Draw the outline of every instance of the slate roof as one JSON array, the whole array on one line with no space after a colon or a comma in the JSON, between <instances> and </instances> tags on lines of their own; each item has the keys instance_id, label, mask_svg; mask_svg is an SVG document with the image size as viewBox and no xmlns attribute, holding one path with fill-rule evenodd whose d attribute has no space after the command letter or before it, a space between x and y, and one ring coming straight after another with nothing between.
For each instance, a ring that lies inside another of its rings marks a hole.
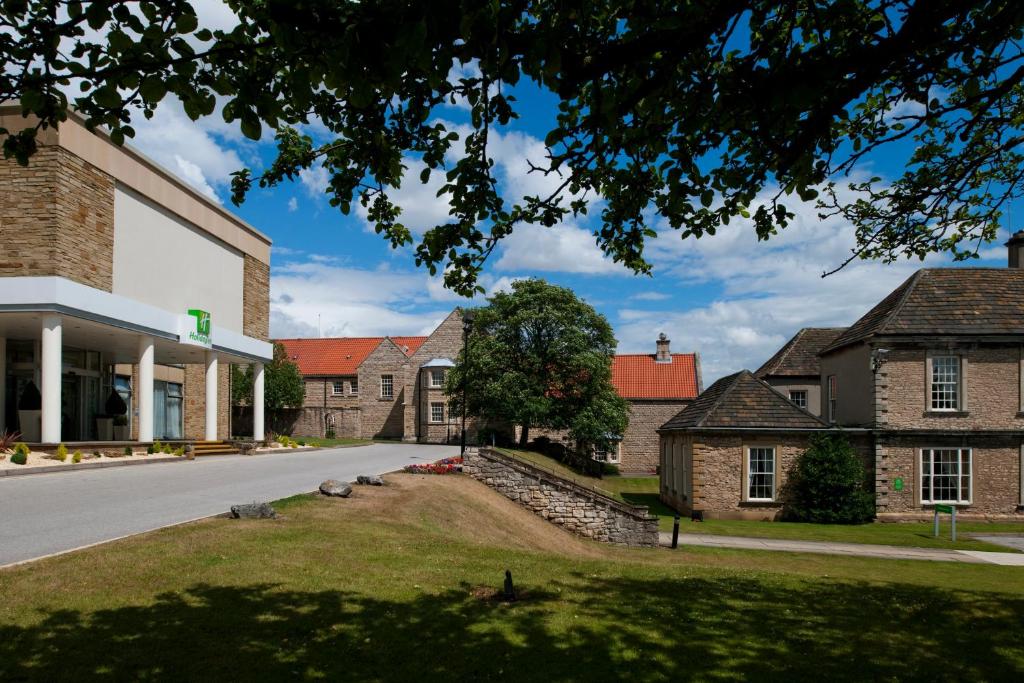
<instances>
[{"instance_id":1,"label":"slate roof","mask_svg":"<svg viewBox=\"0 0 1024 683\"><path fill-rule=\"evenodd\" d=\"M621 354L614 356L611 371L611 381L618 394L625 399L695 399L700 392L700 379L696 353L671 354L672 363L657 363L654 354Z\"/></svg>"},{"instance_id":2,"label":"slate roof","mask_svg":"<svg viewBox=\"0 0 1024 683\"><path fill-rule=\"evenodd\" d=\"M298 364L300 372L305 376L329 376L356 375L358 367L366 357L376 349L387 337L344 337L342 338L313 338L279 339L273 341L284 345L289 358ZM414 337L389 337L408 355L414 354L427 338L422 336Z\"/></svg>"},{"instance_id":3,"label":"slate roof","mask_svg":"<svg viewBox=\"0 0 1024 683\"><path fill-rule=\"evenodd\" d=\"M847 328L839 327L836 328L803 328L753 374L759 378L770 376L804 377L820 375L820 361L818 355L821 351L833 343Z\"/></svg>"},{"instance_id":4,"label":"slate roof","mask_svg":"<svg viewBox=\"0 0 1024 683\"><path fill-rule=\"evenodd\" d=\"M794 405L764 382L754 377L750 370L743 370L715 382L693 402L661 427L662 430L731 428L762 428L803 430L812 429L830 429L829 425L810 413Z\"/></svg>"},{"instance_id":5,"label":"slate roof","mask_svg":"<svg viewBox=\"0 0 1024 683\"><path fill-rule=\"evenodd\" d=\"M877 335L979 336L1024 334L1024 269L1010 268L930 268L920 270L897 288L821 352L826 353Z\"/></svg>"}]
</instances>

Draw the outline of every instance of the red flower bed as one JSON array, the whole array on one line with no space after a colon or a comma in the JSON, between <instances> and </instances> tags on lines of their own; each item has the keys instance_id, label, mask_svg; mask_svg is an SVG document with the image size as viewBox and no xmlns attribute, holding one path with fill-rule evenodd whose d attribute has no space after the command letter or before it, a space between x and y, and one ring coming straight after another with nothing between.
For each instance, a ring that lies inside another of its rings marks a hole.
<instances>
[{"instance_id":1,"label":"red flower bed","mask_svg":"<svg viewBox=\"0 0 1024 683\"><path fill-rule=\"evenodd\" d=\"M428 474L448 474L462 472L463 457L454 457L440 460L433 463L408 465L403 468L403 471L411 473Z\"/></svg>"}]
</instances>

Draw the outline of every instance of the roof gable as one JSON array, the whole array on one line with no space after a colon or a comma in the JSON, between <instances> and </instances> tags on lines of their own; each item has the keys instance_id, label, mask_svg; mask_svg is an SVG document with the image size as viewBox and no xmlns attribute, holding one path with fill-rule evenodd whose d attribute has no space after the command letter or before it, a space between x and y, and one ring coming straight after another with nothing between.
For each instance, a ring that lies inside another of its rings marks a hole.
<instances>
[{"instance_id":1,"label":"roof gable","mask_svg":"<svg viewBox=\"0 0 1024 683\"><path fill-rule=\"evenodd\" d=\"M356 375L358 367L387 337L343 337L341 338L303 338L274 340L284 346L289 359L296 363L304 376L333 376ZM394 337L390 338L405 355L409 355L423 343L426 337Z\"/></svg>"},{"instance_id":2,"label":"roof gable","mask_svg":"<svg viewBox=\"0 0 1024 683\"><path fill-rule=\"evenodd\" d=\"M695 353L687 354L672 354L672 363L658 363L653 354L627 354L615 355L612 360L611 373L611 381L618 394L625 399L681 399L688 400L696 398L700 390L699 363Z\"/></svg>"},{"instance_id":3,"label":"roof gable","mask_svg":"<svg viewBox=\"0 0 1024 683\"><path fill-rule=\"evenodd\" d=\"M880 335L962 335L971 336L1024 334L1024 270L1013 268L931 268L920 270L889 295L825 349L823 354Z\"/></svg>"},{"instance_id":4,"label":"roof gable","mask_svg":"<svg viewBox=\"0 0 1024 683\"><path fill-rule=\"evenodd\" d=\"M795 335L755 372L755 376L762 379L769 376L801 377L820 376L820 366L819 353L833 343L848 328L842 327L834 328L803 328Z\"/></svg>"},{"instance_id":5,"label":"roof gable","mask_svg":"<svg viewBox=\"0 0 1024 683\"><path fill-rule=\"evenodd\" d=\"M798 430L830 428L828 424L810 413L796 406L761 380L755 378L749 370L744 370L732 375L719 379L692 403L660 428L664 430L684 429L749 428L793 429Z\"/></svg>"}]
</instances>

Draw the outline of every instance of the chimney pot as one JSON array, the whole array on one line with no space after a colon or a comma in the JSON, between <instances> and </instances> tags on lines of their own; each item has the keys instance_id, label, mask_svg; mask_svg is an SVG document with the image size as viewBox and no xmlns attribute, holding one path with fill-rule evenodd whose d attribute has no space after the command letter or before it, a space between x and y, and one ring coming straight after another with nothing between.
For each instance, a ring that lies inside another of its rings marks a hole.
<instances>
[{"instance_id":1,"label":"chimney pot","mask_svg":"<svg viewBox=\"0 0 1024 683\"><path fill-rule=\"evenodd\" d=\"M670 350L670 341L664 332L660 333L656 342L656 362L661 363L672 363L672 356Z\"/></svg>"},{"instance_id":2,"label":"chimney pot","mask_svg":"<svg viewBox=\"0 0 1024 683\"><path fill-rule=\"evenodd\" d=\"M1008 250L1008 268L1024 268L1024 230L1017 230L1005 244Z\"/></svg>"}]
</instances>

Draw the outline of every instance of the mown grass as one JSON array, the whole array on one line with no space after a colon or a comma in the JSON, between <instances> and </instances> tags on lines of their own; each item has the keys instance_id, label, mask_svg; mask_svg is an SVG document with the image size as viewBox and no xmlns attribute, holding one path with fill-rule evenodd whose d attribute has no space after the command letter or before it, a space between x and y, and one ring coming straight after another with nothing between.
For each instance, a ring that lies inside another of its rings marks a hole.
<instances>
[{"instance_id":1,"label":"mown grass","mask_svg":"<svg viewBox=\"0 0 1024 683\"><path fill-rule=\"evenodd\" d=\"M684 516L680 523L681 533L708 534L808 541L826 541L946 549L975 550L1002 552L1017 552L1011 548L971 539L970 533L1024 532L1024 523L957 522L958 539L955 543L950 540L949 522L940 523L940 537L933 537L933 525L929 523L877 523L862 525L836 525L736 520L709 520L702 522L692 522ZM651 514L658 516L660 531L671 531L676 512L659 500L659 479L655 476L636 477L608 476L601 479L586 476L568 468L550 457L531 451L503 449L507 453L569 477L578 483L595 488L631 504L647 506Z\"/></svg>"},{"instance_id":2,"label":"mown grass","mask_svg":"<svg viewBox=\"0 0 1024 683\"><path fill-rule=\"evenodd\" d=\"M280 520L211 519L0 572L0 680L279 680L283 679L420 680L821 680L1019 680L1024 674L1024 582L1017 568L723 550L627 550L585 542L553 528L467 478L395 476L387 488L360 489L356 498L341 500L310 496L290 499ZM484 599L482 587L499 588L506 568L511 570L523 600L512 605Z\"/></svg>"},{"instance_id":3,"label":"mown grass","mask_svg":"<svg viewBox=\"0 0 1024 683\"><path fill-rule=\"evenodd\" d=\"M345 437L328 439L328 438L301 436L295 436L294 439L304 441L307 445L311 445L315 444L321 447L345 447L369 445L374 442L371 440Z\"/></svg>"}]
</instances>

